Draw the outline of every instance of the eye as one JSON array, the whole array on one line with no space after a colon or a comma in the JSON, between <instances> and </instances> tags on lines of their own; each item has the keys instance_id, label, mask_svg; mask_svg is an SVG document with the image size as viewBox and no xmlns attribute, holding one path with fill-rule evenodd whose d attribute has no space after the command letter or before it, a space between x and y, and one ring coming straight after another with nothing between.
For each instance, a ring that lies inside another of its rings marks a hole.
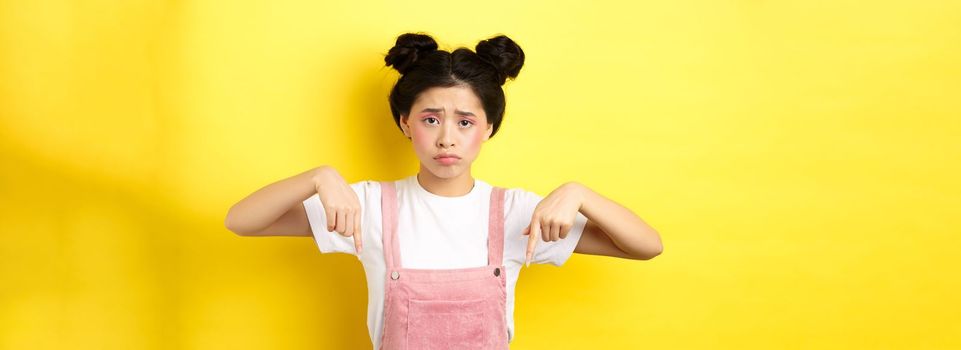
<instances>
[{"instance_id":1,"label":"eye","mask_svg":"<svg viewBox=\"0 0 961 350\"><path fill-rule=\"evenodd\" d=\"M427 124L431 124L431 123L427 121L431 120L435 120L436 121L437 119L432 117L428 117L422 120L429 123Z\"/></svg>"},{"instance_id":2,"label":"eye","mask_svg":"<svg viewBox=\"0 0 961 350\"><path fill-rule=\"evenodd\" d=\"M462 124L460 125L468 127L474 124L471 121L467 120L461 120ZM468 123L465 125L462 123L464 122Z\"/></svg>"}]
</instances>

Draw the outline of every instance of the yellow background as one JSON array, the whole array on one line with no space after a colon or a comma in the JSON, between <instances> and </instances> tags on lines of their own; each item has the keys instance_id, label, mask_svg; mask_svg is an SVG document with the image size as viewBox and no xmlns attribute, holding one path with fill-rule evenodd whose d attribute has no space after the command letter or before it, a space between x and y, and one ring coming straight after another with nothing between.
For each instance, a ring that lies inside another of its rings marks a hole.
<instances>
[{"instance_id":1,"label":"yellow background","mask_svg":"<svg viewBox=\"0 0 961 350\"><path fill-rule=\"evenodd\" d=\"M417 172L417 157L390 118L386 95L398 74L383 65L383 56L400 33L420 30L436 36L443 49L474 46L477 41L503 32L520 44L528 58L517 80L505 85L509 103L503 128L484 148L473 175L499 186L522 187L544 195L565 181L578 181L633 210L662 233L665 253L649 262L576 255L562 267L538 266L525 271L518 285L514 349L650 348L655 349L961 349L959 233L961 229L961 3L954 1L775 1L529 2L119 1L24 1L0 0L0 229L0 348L9 349L339 349L368 347L365 284L361 267L351 255L320 255L311 238L243 238L223 228L228 206L262 186L319 165L332 164L350 181L395 179Z\"/></svg>"}]
</instances>

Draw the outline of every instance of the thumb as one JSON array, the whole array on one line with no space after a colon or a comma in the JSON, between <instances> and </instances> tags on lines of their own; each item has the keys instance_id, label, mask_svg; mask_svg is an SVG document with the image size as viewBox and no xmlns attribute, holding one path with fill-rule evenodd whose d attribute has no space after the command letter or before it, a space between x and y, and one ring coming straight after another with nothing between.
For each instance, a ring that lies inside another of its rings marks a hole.
<instances>
[{"instance_id":1,"label":"thumb","mask_svg":"<svg viewBox=\"0 0 961 350\"><path fill-rule=\"evenodd\" d=\"M525 228L522 234L524 235L528 235L530 231L530 226L529 226Z\"/></svg>"}]
</instances>

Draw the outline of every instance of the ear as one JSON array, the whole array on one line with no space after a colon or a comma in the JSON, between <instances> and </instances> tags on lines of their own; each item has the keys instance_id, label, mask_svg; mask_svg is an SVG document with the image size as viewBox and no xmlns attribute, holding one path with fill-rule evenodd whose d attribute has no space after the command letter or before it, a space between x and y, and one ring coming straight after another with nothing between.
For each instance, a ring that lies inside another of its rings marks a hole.
<instances>
[{"instance_id":1,"label":"ear","mask_svg":"<svg viewBox=\"0 0 961 350\"><path fill-rule=\"evenodd\" d=\"M405 135L405 137L409 137L410 133L410 131L407 125L408 119L409 121L408 115L404 115L402 114L400 118L400 125Z\"/></svg>"},{"instance_id":2,"label":"ear","mask_svg":"<svg viewBox=\"0 0 961 350\"><path fill-rule=\"evenodd\" d=\"M489 124L487 130L487 132L485 136L484 141L488 141L491 136L493 131L493 125L491 124Z\"/></svg>"}]
</instances>

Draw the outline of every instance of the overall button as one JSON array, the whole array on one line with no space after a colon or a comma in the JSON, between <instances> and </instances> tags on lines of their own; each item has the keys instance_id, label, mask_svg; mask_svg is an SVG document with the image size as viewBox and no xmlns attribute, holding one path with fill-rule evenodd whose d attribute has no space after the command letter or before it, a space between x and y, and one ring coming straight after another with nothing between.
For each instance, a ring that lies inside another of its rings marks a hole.
<instances>
[{"instance_id":1,"label":"overall button","mask_svg":"<svg viewBox=\"0 0 961 350\"><path fill-rule=\"evenodd\" d=\"M495 268L494 272L494 276L499 276L500 274L500 270L499 268Z\"/></svg>"},{"instance_id":2,"label":"overall button","mask_svg":"<svg viewBox=\"0 0 961 350\"><path fill-rule=\"evenodd\" d=\"M399 277L399 273L398 271L394 271L391 273L391 277L393 280L397 280Z\"/></svg>"}]
</instances>

